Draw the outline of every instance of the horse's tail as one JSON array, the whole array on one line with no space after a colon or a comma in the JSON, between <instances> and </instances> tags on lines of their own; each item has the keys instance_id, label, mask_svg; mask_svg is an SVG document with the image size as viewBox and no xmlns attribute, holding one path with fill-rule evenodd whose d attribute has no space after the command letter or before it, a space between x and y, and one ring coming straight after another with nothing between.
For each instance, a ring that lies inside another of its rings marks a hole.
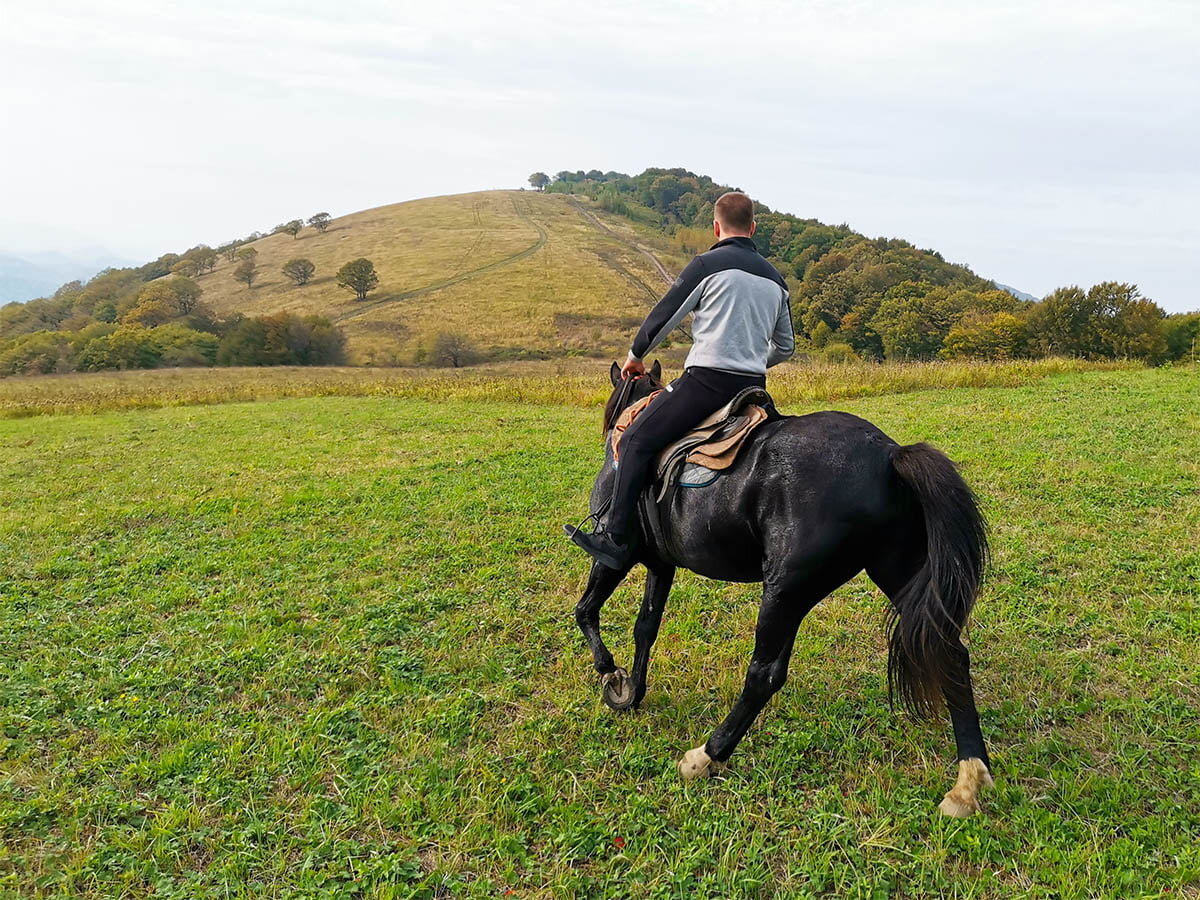
<instances>
[{"instance_id":1,"label":"horse's tail","mask_svg":"<svg viewBox=\"0 0 1200 900\"><path fill-rule=\"evenodd\" d=\"M890 696L898 698L916 717L930 716L939 711L944 698L952 706L967 705L969 687L961 661L960 637L981 586L988 555L986 524L974 495L948 456L926 443L898 447L891 458L894 469L917 497L922 512L926 537L926 558L920 569L894 598L889 631L888 679Z\"/></svg>"}]
</instances>

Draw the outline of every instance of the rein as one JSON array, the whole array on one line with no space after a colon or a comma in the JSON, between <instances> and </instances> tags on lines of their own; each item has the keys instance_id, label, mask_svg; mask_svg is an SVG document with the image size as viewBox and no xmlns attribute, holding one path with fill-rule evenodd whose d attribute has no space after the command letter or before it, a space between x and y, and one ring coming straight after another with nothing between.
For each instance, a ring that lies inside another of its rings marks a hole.
<instances>
[{"instance_id":1,"label":"rein","mask_svg":"<svg viewBox=\"0 0 1200 900\"><path fill-rule=\"evenodd\" d=\"M636 375L631 378L622 380L611 414L605 422L605 432L610 431L621 414L629 405L631 396L635 383L642 378L650 376L646 375Z\"/></svg>"},{"instance_id":2,"label":"rein","mask_svg":"<svg viewBox=\"0 0 1200 900\"><path fill-rule=\"evenodd\" d=\"M605 422L605 430L606 434L613 428L620 415L629 405L632 392L636 381L646 376L636 374L633 378L623 379L616 398L611 415ZM606 513L612 502L611 494L595 512L591 513L581 521L577 527L581 530L588 521L594 522L598 527L600 518Z\"/></svg>"}]
</instances>

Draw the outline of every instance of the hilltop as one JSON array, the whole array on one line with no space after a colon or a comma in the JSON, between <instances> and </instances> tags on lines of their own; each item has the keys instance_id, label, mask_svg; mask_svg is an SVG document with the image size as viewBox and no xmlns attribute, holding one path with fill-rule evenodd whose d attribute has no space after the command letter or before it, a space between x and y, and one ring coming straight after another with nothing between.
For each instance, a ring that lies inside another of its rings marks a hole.
<instances>
[{"instance_id":1,"label":"hilltop","mask_svg":"<svg viewBox=\"0 0 1200 900\"><path fill-rule=\"evenodd\" d=\"M595 170L530 176L538 190L490 191L420 199L330 218L324 214L290 223L212 248L203 244L135 268L107 270L86 283L67 283L51 297L0 308L0 375L193 365L447 365L584 356L621 356L638 324L689 258L710 246L713 203L729 187L683 169L649 169L635 176ZM1195 353L1200 315L1168 317L1132 283L1058 288L1040 302L899 238L870 238L850 228L779 212L757 201L755 244L788 280L793 320L804 352L829 360L1013 359L1051 355L1164 361ZM365 257L378 277L361 298L336 282L341 266ZM659 352L666 362L679 362L690 339L685 324ZM301 285L282 270L293 259L316 271ZM254 257L251 285L235 276Z\"/></svg>"},{"instance_id":2,"label":"hilltop","mask_svg":"<svg viewBox=\"0 0 1200 900\"><path fill-rule=\"evenodd\" d=\"M324 234L307 228L295 238L281 232L252 242L261 276L250 289L231 277L236 264L223 258L212 272L198 278L205 302L219 315L259 315L282 312L325 315L347 333L353 359L369 364L416 363L438 334L461 335L481 356L494 359L551 358L585 352L623 353L633 331L687 259L662 236L575 197L527 191L489 191L423 199L379 207L335 219ZM344 262L360 257L372 259L381 281L362 303L335 282L335 272ZM316 266L315 278L299 287L281 273L282 264L294 257L309 258Z\"/></svg>"}]
</instances>

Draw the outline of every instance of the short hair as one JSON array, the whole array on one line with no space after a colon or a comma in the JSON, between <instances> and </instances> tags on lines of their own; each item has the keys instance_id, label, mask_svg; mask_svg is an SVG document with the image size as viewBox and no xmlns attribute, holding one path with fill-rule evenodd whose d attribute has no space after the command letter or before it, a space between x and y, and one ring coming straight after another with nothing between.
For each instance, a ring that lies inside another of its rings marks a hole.
<instances>
[{"instance_id":1,"label":"short hair","mask_svg":"<svg viewBox=\"0 0 1200 900\"><path fill-rule=\"evenodd\" d=\"M722 224L726 229L734 231L748 232L754 222L754 203L746 194L739 191L731 191L722 195L716 202L714 206L714 218Z\"/></svg>"}]
</instances>

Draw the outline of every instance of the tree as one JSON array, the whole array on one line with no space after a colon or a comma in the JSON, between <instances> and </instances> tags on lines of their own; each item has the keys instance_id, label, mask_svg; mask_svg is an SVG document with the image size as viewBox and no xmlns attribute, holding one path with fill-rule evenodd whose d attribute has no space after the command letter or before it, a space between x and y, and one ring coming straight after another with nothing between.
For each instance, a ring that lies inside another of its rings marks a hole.
<instances>
[{"instance_id":1,"label":"tree","mask_svg":"<svg viewBox=\"0 0 1200 900\"><path fill-rule=\"evenodd\" d=\"M1187 359L1195 363L1197 356L1197 351L1200 347L1200 312L1170 315L1164 322L1164 332L1167 345L1167 358L1173 360Z\"/></svg>"},{"instance_id":2,"label":"tree","mask_svg":"<svg viewBox=\"0 0 1200 900\"><path fill-rule=\"evenodd\" d=\"M988 313L982 310L977 310L964 316L947 334L939 355L945 358L1011 359L1023 355L1028 325L1011 312Z\"/></svg>"},{"instance_id":3,"label":"tree","mask_svg":"<svg viewBox=\"0 0 1200 900\"><path fill-rule=\"evenodd\" d=\"M179 275L190 278L197 276L199 273L199 268L196 262L192 259L184 258L171 267L172 274Z\"/></svg>"},{"instance_id":4,"label":"tree","mask_svg":"<svg viewBox=\"0 0 1200 900\"><path fill-rule=\"evenodd\" d=\"M1100 355L1100 342L1095 326L1097 311L1085 292L1078 286L1055 289L1031 310L1029 324L1031 336L1043 354L1092 357Z\"/></svg>"},{"instance_id":5,"label":"tree","mask_svg":"<svg viewBox=\"0 0 1200 900\"><path fill-rule=\"evenodd\" d=\"M324 233L327 229L331 221L331 215L325 212L320 212L310 217L307 224L314 228L320 233Z\"/></svg>"},{"instance_id":6,"label":"tree","mask_svg":"<svg viewBox=\"0 0 1200 900\"><path fill-rule=\"evenodd\" d=\"M296 285L304 285L310 280L315 271L315 266L310 260L303 258L295 258L285 263L282 268L283 274L295 281Z\"/></svg>"},{"instance_id":7,"label":"tree","mask_svg":"<svg viewBox=\"0 0 1200 900\"><path fill-rule=\"evenodd\" d=\"M528 179L530 185L539 191L543 191L546 186L550 183L551 179L546 173L540 172L534 172Z\"/></svg>"},{"instance_id":8,"label":"tree","mask_svg":"<svg viewBox=\"0 0 1200 900\"><path fill-rule=\"evenodd\" d=\"M469 364L475 357L474 349L468 340L461 334L444 332L436 336L432 349L431 358L436 365L448 365L456 368Z\"/></svg>"},{"instance_id":9,"label":"tree","mask_svg":"<svg viewBox=\"0 0 1200 900\"><path fill-rule=\"evenodd\" d=\"M233 273L235 280L246 283L247 287L251 287L257 273L257 267L253 258L249 258L243 260L235 269Z\"/></svg>"},{"instance_id":10,"label":"tree","mask_svg":"<svg viewBox=\"0 0 1200 900\"><path fill-rule=\"evenodd\" d=\"M357 300L361 301L366 299L367 293L378 285L379 279L372 262L365 258L360 258L344 264L339 270L336 277L337 284L355 292Z\"/></svg>"},{"instance_id":11,"label":"tree","mask_svg":"<svg viewBox=\"0 0 1200 900\"><path fill-rule=\"evenodd\" d=\"M203 274L207 272L211 272L215 267L219 256L217 251L205 245L200 245L188 251L184 258L192 261L196 265L197 274Z\"/></svg>"},{"instance_id":12,"label":"tree","mask_svg":"<svg viewBox=\"0 0 1200 900\"><path fill-rule=\"evenodd\" d=\"M244 246L236 250L235 254L235 258L239 260L252 260L256 259L258 252L256 248L248 246Z\"/></svg>"},{"instance_id":13,"label":"tree","mask_svg":"<svg viewBox=\"0 0 1200 900\"><path fill-rule=\"evenodd\" d=\"M231 241L220 245L216 252L224 257L227 261L231 262L235 259L235 255L239 247L238 241Z\"/></svg>"},{"instance_id":14,"label":"tree","mask_svg":"<svg viewBox=\"0 0 1200 900\"><path fill-rule=\"evenodd\" d=\"M121 317L121 323L136 325L146 328L153 328L165 324L177 316L175 306L167 300L156 297L150 297L145 299L140 299L136 306Z\"/></svg>"},{"instance_id":15,"label":"tree","mask_svg":"<svg viewBox=\"0 0 1200 900\"><path fill-rule=\"evenodd\" d=\"M197 307L202 290L192 279L180 276L176 276L168 279L160 279L145 286L137 295L136 305L122 315L122 321L135 321L147 326L151 327L173 318L191 314Z\"/></svg>"},{"instance_id":16,"label":"tree","mask_svg":"<svg viewBox=\"0 0 1200 900\"><path fill-rule=\"evenodd\" d=\"M149 329L134 325L127 325L110 334L92 339L83 346L78 356L78 368L84 371L95 371L107 369L154 368L162 356L163 349L155 334L156 329Z\"/></svg>"},{"instance_id":17,"label":"tree","mask_svg":"<svg viewBox=\"0 0 1200 900\"><path fill-rule=\"evenodd\" d=\"M216 358L218 365L227 366L244 366L261 365L263 352L266 341L266 330L261 319L249 318L237 322L222 338L218 347Z\"/></svg>"},{"instance_id":18,"label":"tree","mask_svg":"<svg viewBox=\"0 0 1200 900\"><path fill-rule=\"evenodd\" d=\"M174 303L180 315L190 315L197 307L203 290L193 279L182 277L175 277L165 281L174 296Z\"/></svg>"},{"instance_id":19,"label":"tree","mask_svg":"<svg viewBox=\"0 0 1200 900\"><path fill-rule=\"evenodd\" d=\"M300 219L295 219L287 222L277 227L276 231L286 233L290 235L295 239L303 228L305 223Z\"/></svg>"}]
</instances>

